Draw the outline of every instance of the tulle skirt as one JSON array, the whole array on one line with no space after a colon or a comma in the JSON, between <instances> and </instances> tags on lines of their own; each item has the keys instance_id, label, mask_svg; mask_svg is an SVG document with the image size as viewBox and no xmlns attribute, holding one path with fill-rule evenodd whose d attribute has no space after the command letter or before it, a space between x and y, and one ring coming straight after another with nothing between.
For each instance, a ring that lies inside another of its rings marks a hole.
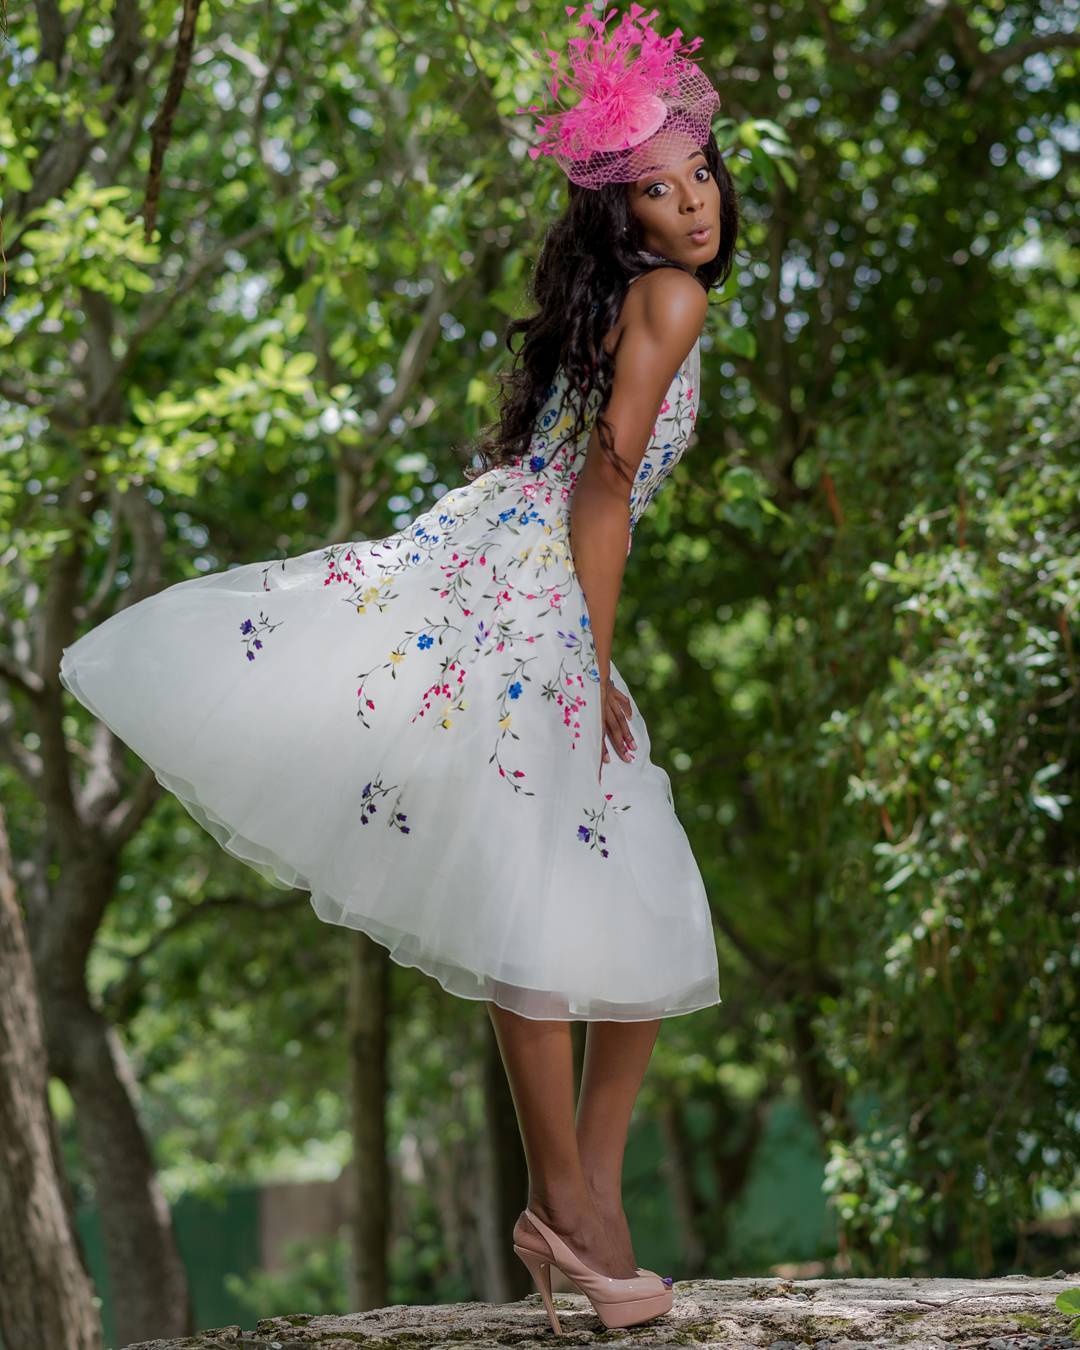
<instances>
[{"instance_id":1,"label":"tulle skirt","mask_svg":"<svg viewBox=\"0 0 1080 1350\"><path fill-rule=\"evenodd\" d=\"M293 557L256 562L185 580L114 614L63 651L62 684L136 753L222 847L276 886L305 888L320 920L366 932L401 965L419 968L457 997L488 1000L531 1019L640 1020L691 1012L720 1002L713 926L703 881L673 803L668 774L651 760L647 726L615 665L611 677L631 699L635 760L627 764L613 753L602 769L599 686L588 614L569 550L566 494L558 484L502 467L446 494L435 507L385 539L321 547Z\"/></svg>"}]
</instances>

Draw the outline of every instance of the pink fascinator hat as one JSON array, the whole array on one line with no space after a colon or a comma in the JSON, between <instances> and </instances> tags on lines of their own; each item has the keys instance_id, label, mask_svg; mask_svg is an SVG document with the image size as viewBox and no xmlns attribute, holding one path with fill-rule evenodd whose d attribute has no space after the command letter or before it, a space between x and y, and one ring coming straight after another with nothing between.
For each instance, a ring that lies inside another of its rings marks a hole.
<instances>
[{"instance_id":1,"label":"pink fascinator hat","mask_svg":"<svg viewBox=\"0 0 1080 1350\"><path fill-rule=\"evenodd\" d=\"M698 64L687 57L703 42L700 36L683 45L679 28L664 39L651 27L659 12L654 9L646 16L643 5L631 4L611 33L608 28L617 10L601 17L585 7L575 25L590 35L568 39L567 71L558 52L546 48L550 73L546 81L546 103L516 110L520 113L540 113L534 121L542 139L527 152L534 159L543 154L553 157L573 183L595 189L609 183L633 181L653 168L667 166L707 141L720 98ZM559 93L569 91L578 96L568 108ZM579 12L576 6L564 6L568 18Z\"/></svg>"}]
</instances>

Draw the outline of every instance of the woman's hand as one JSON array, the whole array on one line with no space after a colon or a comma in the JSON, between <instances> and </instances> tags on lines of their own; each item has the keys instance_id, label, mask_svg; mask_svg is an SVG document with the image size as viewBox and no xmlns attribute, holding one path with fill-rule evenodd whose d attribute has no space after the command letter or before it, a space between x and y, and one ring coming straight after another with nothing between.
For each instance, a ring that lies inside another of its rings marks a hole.
<instances>
[{"instance_id":1,"label":"woman's hand","mask_svg":"<svg viewBox=\"0 0 1080 1350\"><path fill-rule=\"evenodd\" d=\"M632 752L636 747L628 722L632 707L629 698L616 687L609 676L602 688L602 764L610 761L605 736L619 755L628 762L632 760Z\"/></svg>"}]
</instances>

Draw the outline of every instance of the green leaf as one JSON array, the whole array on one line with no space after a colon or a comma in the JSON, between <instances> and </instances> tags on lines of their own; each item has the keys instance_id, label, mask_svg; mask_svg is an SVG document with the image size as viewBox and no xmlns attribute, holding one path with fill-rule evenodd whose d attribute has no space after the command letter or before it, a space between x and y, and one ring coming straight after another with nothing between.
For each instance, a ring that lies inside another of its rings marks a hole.
<instances>
[{"instance_id":1,"label":"green leaf","mask_svg":"<svg viewBox=\"0 0 1080 1350\"><path fill-rule=\"evenodd\" d=\"M1080 1286L1062 1291L1055 1297L1055 1305L1059 1311L1071 1316L1080 1316Z\"/></svg>"}]
</instances>

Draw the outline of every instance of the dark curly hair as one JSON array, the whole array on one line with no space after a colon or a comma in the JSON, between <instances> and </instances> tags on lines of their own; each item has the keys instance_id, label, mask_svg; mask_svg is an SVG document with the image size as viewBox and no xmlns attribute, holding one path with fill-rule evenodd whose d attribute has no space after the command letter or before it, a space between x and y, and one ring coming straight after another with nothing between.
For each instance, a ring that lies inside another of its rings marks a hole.
<instances>
[{"instance_id":1,"label":"dark curly hair","mask_svg":"<svg viewBox=\"0 0 1080 1350\"><path fill-rule=\"evenodd\" d=\"M631 212L627 184L615 183L593 190L569 182L569 202L561 218L548 230L533 273L530 297L539 310L530 317L510 320L503 340L514 358L510 371L500 374L500 412L498 422L484 429L474 450L481 462L464 470L470 480L496 466L515 462L528 452L536 422L559 366L565 371L569 391L576 392L576 420L566 439L577 439L586 428L587 401L594 387L602 391L595 416L601 445L624 478L626 471L614 451L612 427L602 415L610 400L615 361L601 343L617 319L631 279L655 265L681 267L676 262L649 263L642 255L637 220ZM732 269L740 217L739 197L712 132L703 148L707 164L720 189L720 248L715 258L697 269L696 276L706 290L724 284ZM513 339L520 333L525 335L520 350L514 352Z\"/></svg>"}]
</instances>

